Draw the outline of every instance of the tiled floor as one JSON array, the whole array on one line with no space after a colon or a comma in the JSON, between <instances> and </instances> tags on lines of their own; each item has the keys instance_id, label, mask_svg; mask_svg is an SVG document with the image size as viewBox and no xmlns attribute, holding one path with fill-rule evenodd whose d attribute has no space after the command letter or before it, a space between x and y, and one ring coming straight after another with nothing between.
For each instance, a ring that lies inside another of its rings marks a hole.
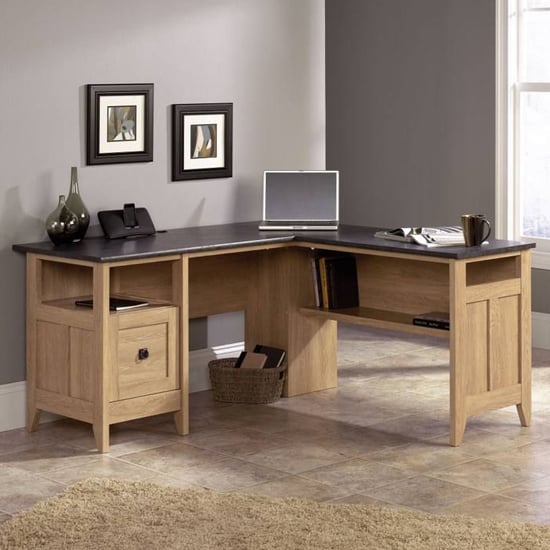
<instances>
[{"instance_id":1,"label":"tiled floor","mask_svg":"<svg viewBox=\"0 0 550 550\"><path fill-rule=\"evenodd\" d=\"M454 449L448 445L448 353L446 340L424 338L343 325L339 334L339 388L279 401L269 406L220 404L213 401L210 391L191 395L191 434L183 438L176 435L170 416L161 416L111 427L111 453L98 456L89 425L67 419L43 425L33 435L21 430L0 433L0 521L84 478L101 476L149 481L181 487L199 486L218 491L238 491L277 496L299 496L322 501L384 504L447 514L459 512L479 516L491 516L550 524L550 351L533 350L533 426L521 428L515 407L485 414L469 421L463 446Z\"/></svg>"}]
</instances>

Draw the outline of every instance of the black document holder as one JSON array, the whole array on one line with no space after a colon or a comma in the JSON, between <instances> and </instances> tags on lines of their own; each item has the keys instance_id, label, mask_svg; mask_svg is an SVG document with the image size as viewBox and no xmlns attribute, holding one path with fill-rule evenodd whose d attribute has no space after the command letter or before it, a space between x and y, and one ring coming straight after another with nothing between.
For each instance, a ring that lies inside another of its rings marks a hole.
<instances>
[{"instance_id":1,"label":"black document holder","mask_svg":"<svg viewBox=\"0 0 550 550\"><path fill-rule=\"evenodd\" d=\"M98 218L106 239L112 239L130 237L151 235L155 233L155 228L148 212L145 208L136 208L132 202L124 205L123 210L118 210L102 211L98 212Z\"/></svg>"}]
</instances>

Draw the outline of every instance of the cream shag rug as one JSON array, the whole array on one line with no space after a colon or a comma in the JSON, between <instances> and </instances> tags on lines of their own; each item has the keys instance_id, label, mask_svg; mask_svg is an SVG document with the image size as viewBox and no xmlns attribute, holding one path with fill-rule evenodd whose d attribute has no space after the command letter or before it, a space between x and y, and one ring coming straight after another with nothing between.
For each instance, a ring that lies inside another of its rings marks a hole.
<instances>
[{"instance_id":1,"label":"cream shag rug","mask_svg":"<svg viewBox=\"0 0 550 550\"><path fill-rule=\"evenodd\" d=\"M525 524L435 515L363 505L323 504L294 498L277 499L239 494L220 494L206 490L168 488L146 483L94 479L75 484L59 495L37 504L14 518L0 525L0 548L5 549L191 549L195 550L210 549L238 550L243 549L362 549L384 550L389 549L437 549L529 550L550 548L550 527Z\"/></svg>"}]
</instances>

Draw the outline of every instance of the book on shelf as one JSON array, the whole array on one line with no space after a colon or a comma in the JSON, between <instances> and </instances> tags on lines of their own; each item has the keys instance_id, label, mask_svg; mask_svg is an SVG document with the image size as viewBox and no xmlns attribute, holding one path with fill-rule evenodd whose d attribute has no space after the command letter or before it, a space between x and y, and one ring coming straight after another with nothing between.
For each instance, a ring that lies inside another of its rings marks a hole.
<instances>
[{"instance_id":1,"label":"book on shelf","mask_svg":"<svg viewBox=\"0 0 550 550\"><path fill-rule=\"evenodd\" d=\"M267 356L267 360L263 366L263 368L276 368L280 366L283 362L286 354L284 350L279 348L274 347L260 344L258 344L254 347L253 352L265 354Z\"/></svg>"},{"instance_id":2,"label":"book on shelf","mask_svg":"<svg viewBox=\"0 0 550 550\"><path fill-rule=\"evenodd\" d=\"M449 330L450 326L449 313L443 312L432 311L432 312L425 313L417 315L413 318L413 323L414 325L440 329L445 330Z\"/></svg>"},{"instance_id":3,"label":"book on shelf","mask_svg":"<svg viewBox=\"0 0 550 550\"><path fill-rule=\"evenodd\" d=\"M247 351L242 351L239 356L233 368L252 368L259 369L263 368L267 360L267 355L264 353L253 352Z\"/></svg>"},{"instance_id":4,"label":"book on shelf","mask_svg":"<svg viewBox=\"0 0 550 550\"><path fill-rule=\"evenodd\" d=\"M382 230L375 232L374 236L380 238L402 242L417 244L428 247L447 246L464 246L464 236L461 226L440 226L436 227L402 227L389 230Z\"/></svg>"},{"instance_id":5,"label":"book on shelf","mask_svg":"<svg viewBox=\"0 0 550 550\"><path fill-rule=\"evenodd\" d=\"M329 253L315 255L312 261L313 265L313 279L316 302L317 307L321 307L331 309L341 309L355 307L359 306L359 299L356 258L352 255L348 254L340 254Z\"/></svg>"},{"instance_id":6,"label":"book on shelf","mask_svg":"<svg viewBox=\"0 0 550 550\"><path fill-rule=\"evenodd\" d=\"M142 300L122 298L110 297L109 300L109 310L114 311L119 311L143 307L148 306L149 302ZM85 307L93 308L93 299L80 299L75 301L75 305Z\"/></svg>"}]
</instances>

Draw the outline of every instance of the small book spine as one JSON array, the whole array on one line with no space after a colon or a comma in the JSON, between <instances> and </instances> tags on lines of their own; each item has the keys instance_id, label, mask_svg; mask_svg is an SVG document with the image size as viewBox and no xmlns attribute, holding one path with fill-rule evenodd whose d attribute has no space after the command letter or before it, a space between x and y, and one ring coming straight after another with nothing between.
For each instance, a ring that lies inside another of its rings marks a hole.
<instances>
[{"instance_id":1,"label":"small book spine","mask_svg":"<svg viewBox=\"0 0 550 550\"><path fill-rule=\"evenodd\" d=\"M441 320L437 320L421 318L414 318L413 323L414 325L445 330L450 330L450 325L449 321Z\"/></svg>"},{"instance_id":2,"label":"small book spine","mask_svg":"<svg viewBox=\"0 0 550 550\"><path fill-rule=\"evenodd\" d=\"M319 268L321 284L321 291L322 295L321 306L324 308L329 308L329 302L328 283L326 263L325 258L321 257L319 260Z\"/></svg>"}]
</instances>

